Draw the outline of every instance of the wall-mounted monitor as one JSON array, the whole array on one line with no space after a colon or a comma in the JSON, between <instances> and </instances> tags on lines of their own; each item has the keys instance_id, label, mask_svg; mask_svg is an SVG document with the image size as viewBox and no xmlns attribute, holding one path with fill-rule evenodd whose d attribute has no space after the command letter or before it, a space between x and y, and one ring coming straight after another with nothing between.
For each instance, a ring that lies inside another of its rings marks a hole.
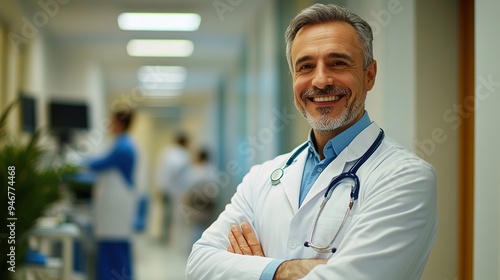
<instances>
[{"instance_id":1,"label":"wall-mounted monitor","mask_svg":"<svg viewBox=\"0 0 500 280\"><path fill-rule=\"evenodd\" d=\"M62 130L74 130L89 129L88 118L89 117L88 110L88 106L86 103L82 103L62 101L51 101L49 104L49 116L50 128L55 131Z\"/></svg>"},{"instance_id":2,"label":"wall-mounted monitor","mask_svg":"<svg viewBox=\"0 0 500 280\"><path fill-rule=\"evenodd\" d=\"M22 131L32 133L34 133L36 129L37 125L36 118L37 112L36 107L37 103L35 98L31 96L23 94L21 94L21 119Z\"/></svg>"}]
</instances>

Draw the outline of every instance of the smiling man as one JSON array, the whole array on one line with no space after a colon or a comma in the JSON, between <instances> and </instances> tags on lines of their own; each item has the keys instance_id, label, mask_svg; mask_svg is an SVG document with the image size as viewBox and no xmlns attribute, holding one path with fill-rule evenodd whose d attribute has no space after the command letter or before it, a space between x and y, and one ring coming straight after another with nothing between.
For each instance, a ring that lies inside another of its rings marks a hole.
<instances>
[{"instance_id":1,"label":"smiling man","mask_svg":"<svg viewBox=\"0 0 500 280\"><path fill-rule=\"evenodd\" d=\"M376 73L376 61L370 59L364 66L363 45L353 26L340 20L305 26L298 30L291 47L291 59L295 105L311 125L313 129L318 151L321 157L323 148L328 141L354 124L363 116L366 93L373 87Z\"/></svg>"},{"instance_id":2,"label":"smiling man","mask_svg":"<svg viewBox=\"0 0 500 280\"><path fill-rule=\"evenodd\" d=\"M291 22L285 35L287 46L286 53L293 79L294 103L312 127L306 142L289 153L253 167L243 180L226 209L195 244L188 261L187 279L396 279L420 279L436 235L437 226L435 173L433 167L385 135L382 129L371 121L365 109L366 94L374 85L377 69L372 50L373 35L370 27L364 20L344 8L334 5L315 4L299 13Z\"/></svg>"}]
</instances>

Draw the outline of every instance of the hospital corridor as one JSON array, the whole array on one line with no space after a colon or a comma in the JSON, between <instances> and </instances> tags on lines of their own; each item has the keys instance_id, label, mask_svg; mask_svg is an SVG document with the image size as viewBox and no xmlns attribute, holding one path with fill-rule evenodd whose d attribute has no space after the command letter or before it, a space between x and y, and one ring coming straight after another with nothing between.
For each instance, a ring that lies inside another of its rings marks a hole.
<instances>
[{"instance_id":1,"label":"hospital corridor","mask_svg":"<svg viewBox=\"0 0 500 280\"><path fill-rule=\"evenodd\" d=\"M274 279L289 274L296 279L471 280L500 280L500 133L497 114L500 107L500 38L496 19L500 6L499 0L75 0L0 0L0 227L0 280L183 280Z\"/></svg>"}]
</instances>

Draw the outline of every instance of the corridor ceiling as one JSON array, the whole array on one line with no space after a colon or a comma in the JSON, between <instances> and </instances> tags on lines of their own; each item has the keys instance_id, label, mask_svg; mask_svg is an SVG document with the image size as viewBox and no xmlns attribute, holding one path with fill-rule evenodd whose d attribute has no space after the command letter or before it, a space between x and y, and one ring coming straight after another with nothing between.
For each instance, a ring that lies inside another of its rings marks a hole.
<instances>
[{"instance_id":1,"label":"corridor ceiling","mask_svg":"<svg viewBox=\"0 0 500 280\"><path fill-rule=\"evenodd\" d=\"M97 62L102 68L107 92L128 91L138 85L137 70L141 65L170 65L183 66L187 68L186 92L203 92L217 85L218 77L238 61L244 42L244 34L250 24L258 18L258 12L263 0L110 0L22 0L16 1L2 0L2 8L0 8L0 16L14 23L13 30L21 32L26 19L34 23L38 22L38 31L45 35L49 44ZM201 24L199 30L193 32L133 31L120 30L117 23L117 16L124 12L152 12L156 13L167 12L171 13L180 12L198 13L201 17ZM130 39L188 39L194 42L194 51L191 57L184 58L168 58L130 57L126 51L126 45Z\"/></svg>"}]
</instances>

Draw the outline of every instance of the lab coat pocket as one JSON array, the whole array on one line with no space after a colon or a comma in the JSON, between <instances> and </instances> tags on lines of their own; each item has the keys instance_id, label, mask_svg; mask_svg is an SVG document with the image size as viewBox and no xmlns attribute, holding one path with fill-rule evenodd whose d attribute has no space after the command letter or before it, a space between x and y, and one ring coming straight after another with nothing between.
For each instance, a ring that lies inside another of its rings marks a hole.
<instances>
[{"instance_id":1,"label":"lab coat pocket","mask_svg":"<svg viewBox=\"0 0 500 280\"><path fill-rule=\"evenodd\" d=\"M325 205L323 210L318 220L313 243L319 246L326 246L332 242L336 235L340 232L344 218L346 214L350 200L350 194L351 186L348 184L341 184L335 188L330 199ZM339 243L341 238L342 237L338 236L335 240L335 244Z\"/></svg>"},{"instance_id":2,"label":"lab coat pocket","mask_svg":"<svg viewBox=\"0 0 500 280\"><path fill-rule=\"evenodd\" d=\"M312 242L317 246L324 247L329 245L332 241L339 230L342 222L342 218L334 218L320 217L317 224L316 231L314 234Z\"/></svg>"}]
</instances>

